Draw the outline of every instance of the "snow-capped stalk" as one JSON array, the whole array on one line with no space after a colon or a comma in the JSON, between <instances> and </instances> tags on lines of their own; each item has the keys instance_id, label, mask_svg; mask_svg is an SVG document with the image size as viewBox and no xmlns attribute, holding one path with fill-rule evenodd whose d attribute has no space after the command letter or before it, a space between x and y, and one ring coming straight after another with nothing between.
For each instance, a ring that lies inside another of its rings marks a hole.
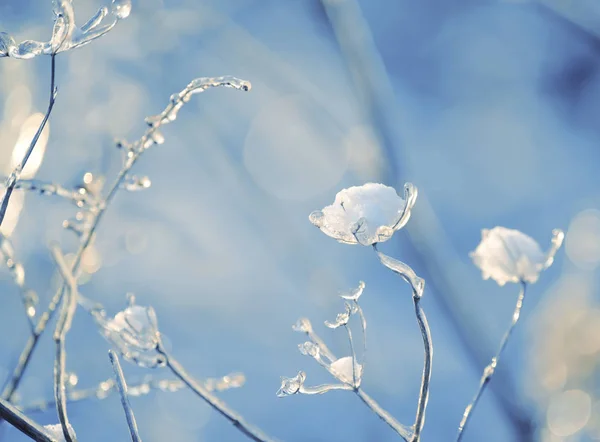
<instances>
[{"instance_id":1,"label":"snow-capped stalk","mask_svg":"<svg viewBox=\"0 0 600 442\"><path fill-rule=\"evenodd\" d=\"M239 414L233 410L223 401L214 395L198 381L191 376L178 361L169 354L160 340L159 341L157 351L164 356L167 366L175 376L185 383L193 392L210 405L214 410L218 412L227 419L240 431L249 438L257 442L274 442L276 441L268 436L259 429L250 424Z\"/></svg>"},{"instance_id":2,"label":"snow-capped stalk","mask_svg":"<svg viewBox=\"0 0 600 442\"><path fill-rule=\"evenodd\" d=\"M39 442L59 442L52 437L48 435L44 428L31 419L9 402L3 399L0 399L0 418L10 424L24 434L28 436L32 439Z\"/></svg>"},{"instance_id":3,"label":"snow-capped stalk","mask_svg":"<svg viewBox=\"0 0 600 442\"><path fill-rule=\"evenodd\" d=\"M496 354L492 359L490 364L486 366L481 377L479 387L472 401L466 408L459 426L458 433L456 441L459 442L462 438L465 429L468 423L474 409L478 403L487 385L491 380L500 358L507 344L509 338L513 330L519 319L526 291L527 284L523 281L521 281L521 288L513 314L511 323L504 335L500 344L500 346Z\"/></svg>"},{"instance_id":4,"label":"snow-capped stalk","mask_svg":"<svg viewBox=\"0 0 600 442\"><path fill-rule=\"evenodd\" d=\"M52 254L64 281L69 284L69 289L63 298L59 316L53 338L56 344L56 356L54 370L54 391L58 416L66 442L74 442L77 440L70 424L67 411L66 376L66 357L65 342L66 336L71 327L72 322L77 306L77 299L78 291L76 282L68 268L60 249L56 245L52 247Z\"/></svg>"},{"instance_id":5,"label":"snow-capped stalk","mask_svg":"<svg viewBox=\"0 0 600 442\"><path fill-rule=\"evenodd\" d=\"M388 256L378 251L377 243L373 243L373 248L377 255L383 265L401 276L405 281L411 285L416 318L422 335L424 348L424 364L421 385L414 426L413 425L414 432L410 441L413 442L418 442L424 425L426 408L428 401L430 380L431 376L433 353L433 347L431 334L425 314L420 304L425 284L424 280L417 275L411 267L404 263Z\"/></svg>"},{"instance_id":6,"label":"snow-capped stalk","mask_svg":"<svg viewBox=\"0 0 600 442\"><path fill-rule=\"evenodd\" d=\"M10 198L25 166L34 149L49 118L55 102L57 91L55 84L55 60L56 54L51 54L51 70L50 93L50 97L48 107L46 113L23 158L7 178L5 182L5 191L0 202L0 226L1 226L6 214Z\"/></svg>"},{"instance_id":7,"label":"snow-capped stalk","mask_svg":"<svg viewBox=\"0 0 600 442\"><path fill-rule=\"evenodd\" d=\"M126 417L131 436L133 442L141 442L135 417L128 398L128 389L126 381L120 364L118 355L113 350L109 350L109 358L111 362L115 376L122 404Z\"/></svg>"},{"instance_id":8,"label":"snow-capped stalk","mask_svg":"<svg viewBox=\"0 0 600 442\"><path fill-rule=\"evenodd\" d=\"M178 112L184 104L188 102L193 95L214 87L227 87L245 91L249 91L252 86L249 82L232 77L216 77L214 78L199 78L192 81L180 92L171 96L169 104L160 114L146 119L148 127L143 136L128 147L125 160L122 168L108 192L106 197L95 212L89 229L83 234L71 268L71 273L78 278L82 257L92 243L96 229L103 216L131 169L143 153L153 144L161 144L164 140L159 131L160 127L175 120ZM67 285L63 282L51 300L48 309L40 318L32 336L28 339L10 379L2 392L2 397L11 401L26 369L40 337L43 333L48 322L52 317Z\"/></svg>"}]
</instances>

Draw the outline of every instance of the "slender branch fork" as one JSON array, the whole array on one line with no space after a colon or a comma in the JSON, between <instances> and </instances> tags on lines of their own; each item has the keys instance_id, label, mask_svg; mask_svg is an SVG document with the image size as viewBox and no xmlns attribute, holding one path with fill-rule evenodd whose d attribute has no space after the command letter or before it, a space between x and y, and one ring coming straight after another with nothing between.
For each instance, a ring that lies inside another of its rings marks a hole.
<instances>
[{"instance_id":1,"label":"slender branch fork","mask_svg":"<svg viewBox=\"0 0 600 442\"><path fill-rule=\"evenodd\" d=\"M51 71L50 94L49 104L46 113L23 158L7 178L5 184L5 192L0 202L0 227L4 219L8 206L10 198L13 192L23 170L37 143L45 127L54 106L57 93L57 90L55 86L55 60L56 54L51 54Z\"/></svg>"},{"instance_id":2,"label":"slender branch fork","mask_svg":"<svg viewBox=\"0 0 600 442\"><path fill-rule=\"evenodd\" d=\"M113 350L109 350L109 358L113 367L118 388L120 395L123 408L124 409L131 436L133 442L141 442L135 417L128 398L126 381L121 367L118 355Z\"/></svg>"},{"instance_id":3,"label":"slender branch fork","mask_svg":"<svg viewBox=\"0 0 600 442\"><path fill-rule=\"evenodd\" d=\"M352 390L361 399L366 406L384 422L388 425L406 442L410 442L413 435L413 430L402 424L380 405L358 385L357 386L355 381L353 386L343 384L329 389ZM305 333L311 341L318 345L322 353L327 356L330 360L334 361L338 359L332 352L321 338L312 329L305 332ZM364 354L366 354L366 330L363 330L364 348L363 346ZM353 365L356 358L354 350L353 353ZM362 315L362 310L359 310L359 314ZM324 391L317 389L318 393ZM304 387L305 390L310 387ZM345 327L347 331L350 329ZM355 376L355 371L352 375ZM349 340L351 335L349 333ZM328 371L329 369L325 367ZM363 367L364 370L364 362Z\"/></svg>"},{"instance_id":4,"label":"slender branch fork","mask_svg":"<svg viewBox=\"0 0 600 442\"><path fill-rule=\"evenodd\" d=\"M500 358L507 344L509 338L520 317L520 313L522 308L527 286L525 282L521 280L521 288L513 314L511 323L504 335L501 341L499 349L492 359L490 364L486 366L481 377L478 389L470 404L466 408L459 426L457 438L457 442L461 441L463 435L473 411L477 405L481 397L492 377L494 373Z\"/></svg>"},{"instance_id":5,"label":"slender branch fork","mask_svg":"<svg viewBox=\"0 0 600 442\"><path fill-rule=\"evenodd\" d=\"M259 429L246 422L244 418L232 409L223 401L214 395L201 383L192 377L175 358L170 355L164 347L163 343L159 340L157 351L165 357L167 367L172 371L174 375L182 381L197 395L211 406L215 410L231 422L235 427L252 440L259 442L274 442L276 441L268 436Z\"/></svg>"}]
</instances>

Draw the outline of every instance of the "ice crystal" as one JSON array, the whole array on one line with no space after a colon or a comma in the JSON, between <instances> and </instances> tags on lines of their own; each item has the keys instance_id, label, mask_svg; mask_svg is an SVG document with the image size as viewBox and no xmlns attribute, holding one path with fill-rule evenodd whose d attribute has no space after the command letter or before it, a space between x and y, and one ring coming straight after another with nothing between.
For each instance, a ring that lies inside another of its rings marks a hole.
<instances>
[{"instance_id":1,"label":"ice crystal","mask_svg":"<svg viewBox=\"0 0 600 442\"><path fill-rule=\"evenodd\" d=\"M349 303L345 303L345 312L339 313L336 317L335 322L325 321L325 325L330 328L334 329L347 324L349 320L352 309L351 305Z\"/></svg>"},{"instance_id":2,"label":"ice crystal","mask_svg":"<svg viewBox=\"0 0 600 442\"><path fill-rule=\"evenodd\" d=\"M125 359L144 367L156 367L164 364L164 358L157 351L160 335L158 329L157 319L153 308L132 304L124 310L116 314L114 318L108 320L101 316L96 318L102 333L107 340L112 343Z\"/></svg>"},{"instance_id":3,"label":"ice crystal","mask_svg":"<svg viewBox=\"0 0 600 442\"><path fill-rule=\"evenodd\" d=\"M281 386L277 393L277 397L284 397L292 395L300 392L306 379L306 375L303 371L299 371L296 377L292 378L281 377Z\"/></svg>"}]
</instances>

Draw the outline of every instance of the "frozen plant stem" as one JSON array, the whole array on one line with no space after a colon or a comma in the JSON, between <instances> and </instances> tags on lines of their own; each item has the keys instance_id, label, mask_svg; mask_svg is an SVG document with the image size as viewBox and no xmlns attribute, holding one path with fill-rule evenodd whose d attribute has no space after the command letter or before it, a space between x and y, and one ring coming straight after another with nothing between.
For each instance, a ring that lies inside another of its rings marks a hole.
<instances>
[{"instance_id":1,"label":"frozen plant stem","mask_svg":"<svg viewBox=\"0 0 600 442\"><path fill-rule=\"evenodd\" d=\"M66 442L73 442L77 440L71 429L67 412L66 377L66 358L65 341L67 333L70 329L77 305L78 290L76 284L76 282L68 268L63 256L57 245L52 246L52 254L64 281L68 283L69 289L63 298L59 316L53 338L56 344L56 355L54 371L54 390L57 412Z\"/></svg>"},{"instance_id":2,"label":"frozen plant stem","mask_svg":"<svg viewBox=\"0 0 600 442\"><path fill-rule=\"evenodd\" d=\"M159 353L165 357L167 367L172 371L174 375L182 381L197 395L211 406L214 410L218 412L231 422L236 428L249 438L258 442L274 442L274 440L244 420L242 416L228 407L226 403L214 395L199 382L186 372L182 365L169 354L165 349L160 340L157 349Z\"/></svg>"},{"instance_id":3,"label":"frozen plant stem","mask_svg":"<svg viewBox=\"0 0 600 442\"><path fill-rule=\"evenodd\" d=\"M0 202L0 227L5 217L11 195L29 158L32 153L43 130L49 118L55 102L57 91L55 87L55 60L56 54L51 54L51 71L50 94L49 104L46 113L23 158L7 178L5 184L5 192Z\"/></svg>"},{"instance_id":4,"label":"frozen plant stem","mask_svg":"<svg viewBox=\"0 0 600 442\"><path fill-rule=\"evenodd\" d=\"M226 87L245 91L249 91L252 86L249 82L232 77L215 77L213 78L199 78L194 80L180 92L171 96L169 104L159 115L146 120L149 126L142 137L129 146L123 166L103 201L98 207L91 222L90 228L83 234L71 268L71 273L78 278L81 263L84 253L92 243L96 229L103 216L127 175L139 158L151 145L159 143L160 137L159 127L175 120L178 112L184 104L188 102L193 95L214 87ZM33 334L28 340L21 354L14 370L2 393L2 398L11 400L24 374L39 339L53 315L66 289L66 285L64 281L52 298L47 311L42 314Z\"/></svg>"},{"instance_id":5,"label":"frozen plant stem","mask_svg":"<svg viewBox=\"0 0 600 442\"><path fill-rule=\"evenodd\" d=\"M481 376L479 387L471 403L466 408L459 426L457 439L457 442L461 441L466 427L474 409L478 403L487 385L490 381L496 368L501 355L505 348L512 332L519 319L526 291L526 283L521 280L521 288L513 314L511 323L503 337L499 348L496 354L492 359L490 364L484 369L482 377Z\"/></svg>"},{"instance_id":6,"label":"frozen plant stem","mask_svg":"<svg viewBox=\"0 0 600 442\"><path fill-rule=\"evenodd\" d=\"M109 350L109 357L114 371L117 384L120 395L123 408L124 409L131 436L133 442L141 442L141 439L139 435L136 420L128 399L127 386L118 356L113 350Z\"/></svg>"},{"instance_id":7,"label":"frozen plant stem","mask_svg":"<svg viewBox=\"0 0 600 442\"><path fill-rule=\"evenodd\" d=\"M7 401L0 399L0 417L4 420L9 423L21 432L37 442L59 442L47 434L44 428L32 420Z\"/></svg>"},{"instance_id":8,"label":"frozen plant stem","mask_svg":"<svg viewBox=\"0 0 600 442\"><path fill-rule=\"evenodd\" d=\"M383 265L401 276L412 288L416 319L420 329L423 341L424 349L424 364L421 385L412 437L409 441L414 442L419 442L425 419L425 413L428 400L432 366L433 352L433 347L430 329L427 320L425 313L420 304L421 299L424 287L424 280L418 277L412 268L406 264L388 256L378 251L377 244L373 243L373 248L377 255Z\"/></svg>"},{"instance_id":9,"label":"frozen plant stem","mask_svg":"<svg viewBox=\"0 0 600 442\"><path fill-rule=\"evenodd\" d=\"M413 442L419 441L420 435L424 425L425 419L425 412L428 400L433 354L433 348L430 330L428 324L425 314L420 304L420 297L413 293L413 299L417 321L421 331L424 347L424 365L420 392L414 428Z\"/></svg>"}]
</instances>

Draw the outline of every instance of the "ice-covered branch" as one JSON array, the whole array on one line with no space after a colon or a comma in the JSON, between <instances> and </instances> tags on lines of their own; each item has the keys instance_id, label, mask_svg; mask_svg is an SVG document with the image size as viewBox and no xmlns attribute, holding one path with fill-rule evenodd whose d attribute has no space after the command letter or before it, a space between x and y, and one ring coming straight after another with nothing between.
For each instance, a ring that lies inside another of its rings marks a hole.
<instances>
[{"instance_id":1,"label":"ice-covered branch","mask_svg":"<svg viewBox=\"0 0 600 442\"><path fill-rule=\"evenodd\" d=\"M113 351L109 349L109 356L115 375L115 377L122 404L126 417L131 436L133 442L141 442L134 414L128 399L128 389L126 381L120 364L118 355Z\"/></svg>"},{"instance_id":2,"label":"ice-covered branch","mask_svg":"<svg viewBox=\"0 0 600 442\"><path fill-rule=\"evenodd\" d=\"M421 332L424 348L424 364L415 420L413 427L414 432L411 442L418 442L425 422L425 413L428 401L433 357L433 348L431 334L425 314L420 304L424 288L424 280L416 275L414 271L411 267L404 263L388 256L378 251L377 244L373 244L373 248L377 255L383 265L399 275L411 285L416 318Z\"/></svg>"},{"instance_id":3,"label":"ice-covered branch","mask_svg":"<svg viewBox=\"0 0 600 442\"><path fill-rule=\"evenodd\" d=\"M328 371L334 377L343 383L340 384L328 384L316 386L305 386L306 375L302 370L293 378L281 377L281 386L277 393L277 397L284 397L295 394L321 394L334 390L343 390L352 391L381 419L386 423L401 437L408 442L413 441L413 431L399 422L364 391L360 386L364 369L366 350L366 320L358 301L364 290L365 286L364 282L360 281L358 287L346 293L339 294L341 298L345 300L345 311L337 315L335 322L325 321L326 326L333 329L342 327L346 330L349 341L351 356L338 358L331 351L314 330L310 321L306 318L301 318L293 325L293 330L305 334L310 340L298 346L301 353L312 357L317 363ZM361 325L363 345L362 363L358 362L352 333L348 323L354 314L359 314Z\"/></svg>"},{"instance_id":4,"label":"ice-covered branch","mask_svg":"<svg viewBox=\"0 0 600 442\"><path fill-rule=\"evenodd\" d=\"M129 397L137 397L149 394L153 391L174 392L187 388L186 384L179 379L157 379L152 376L145 376L142 380L130 381L128 385L128 393ZM77 402L89 399L93 399L102 400L110 396L116 389L115 379L111 378L103 381L93 387L89 388L67 389L67 399L69 403ZM230 389L242 387L245 382L245 376L241 373L232 373L219 378L208 378L201 381L205 389L211 392L216 391L224 391ZM46 411L49 407L53 407L55 403L54 399L40 399L18 407L23 413L28 414Z\"/></svg>"},{"instance_id":5,"label":"ice-covered branch","mask_svg":"<svg viewBox=\"0 0 600 442\"><path fill-rule=\"evenodd\" d=\"M197 395L211 406L214 410L218 412L232 423L235 427L252 440L259 442L274 442L274 440L259 429L249 423L239 414L233 410L223 401L214 395L199 382L190 375L179 362L169 354L159 340L158 352L164 356L168 368Z\"/></svg>"},{"instance_id":6,"label":"ice-covered branch","mask_svg":"<svg viewBox=\"0 0 600 442\"><path fill-rule=\"evenodd\" d=\"M179 111L190 99L193 95L214 87L224 87L247 91L251 89L250 82L233 77L198 78L192 81L180 92L171 96L169 104L160 114L146 119L148 126L142 137L132 143L120 141L116 145L124 151L124 163L121 170L103 200L91 208L85 228L81 230L80 245L75 255L71 269L71 273L77 277L79 273L82 257L92 243L95 232L104 214L118 191L129 177L129 172L144 152L154 144L162 144L165 140L159 130L162 125L167 124L175 120ZM21 354L14 370L2 393L2 398L11 400L20 382L40 338L46 328L47 323L51 319L67 285L63 283L55 293L51 300L48 309L41 316L36 326L33 334L28 340Z\"/></svg>"},{"instance_id":7,"label":"ice-covered branch","mask_svg":"<svg viewBox=\"0 0 600 442\"><path fill-rule=\"evenodd\" d=\"M71 327L77 304L78 291L75 279L70 271L58 246L54 245L51 250L54 260L64 281L69 285L69 289L63 298L59 316L53 338L56 344L56 355L54 373L54 387L56 406L60 422L66 442L72 442L76 441L76 437L69 422L67 410L66 384L66 357L65 342L66 336Z\"/></svg>"},{"instance_id":8,"label":"ice-covered branch","mask_svg":"<svg viewBox=\"0 0 600 442\"><path fill-rule=\"evenodd\" d=\"M0 399L0 417L7 422L32 439L39 442L58 442L58 440L50 435L47 430L31 419L9 402L3 399Z\"/></svg>"},{"instance_id":9,"label":"ice-covered branch","mask_svg":"<svg viewBox=\"0 0 600 442\"><path fill-rule=\"evenodd\" d=\"M49 55L53 57L59 53L85 45L109 32L119 21L128 17L131 11L131 0L113 0L110 10L106 7L101 7L82 27L77 27L75 23L75 15L72 0L53 0L54 24L52 35L49 41L45 42L30 40L26 40L17 44L13 37L5 32L0 32L0 57L10 57L20 59L30 59L40 55Z\"/></svg>"},{"instance_id":10,"label":"ice-covered branch","mask_svg":"<svg viewBox=\"0 0 600 442\"><path fill-rule=\"evenodd\" d=\"M0 226L1 226L6 214L11 195L15 188L23 170L36 145L49 118L55 102L57 91L55 84L55 54L52 54L51 59L51 70L50 93L50 97L48 107L45 115L39 127L21 161L16 166L6 180L4 185L5 189L4 193L0 202ZM1 46L1 40L0 43L0 54L2 53Z\"/></svg>"}]
</instances>

